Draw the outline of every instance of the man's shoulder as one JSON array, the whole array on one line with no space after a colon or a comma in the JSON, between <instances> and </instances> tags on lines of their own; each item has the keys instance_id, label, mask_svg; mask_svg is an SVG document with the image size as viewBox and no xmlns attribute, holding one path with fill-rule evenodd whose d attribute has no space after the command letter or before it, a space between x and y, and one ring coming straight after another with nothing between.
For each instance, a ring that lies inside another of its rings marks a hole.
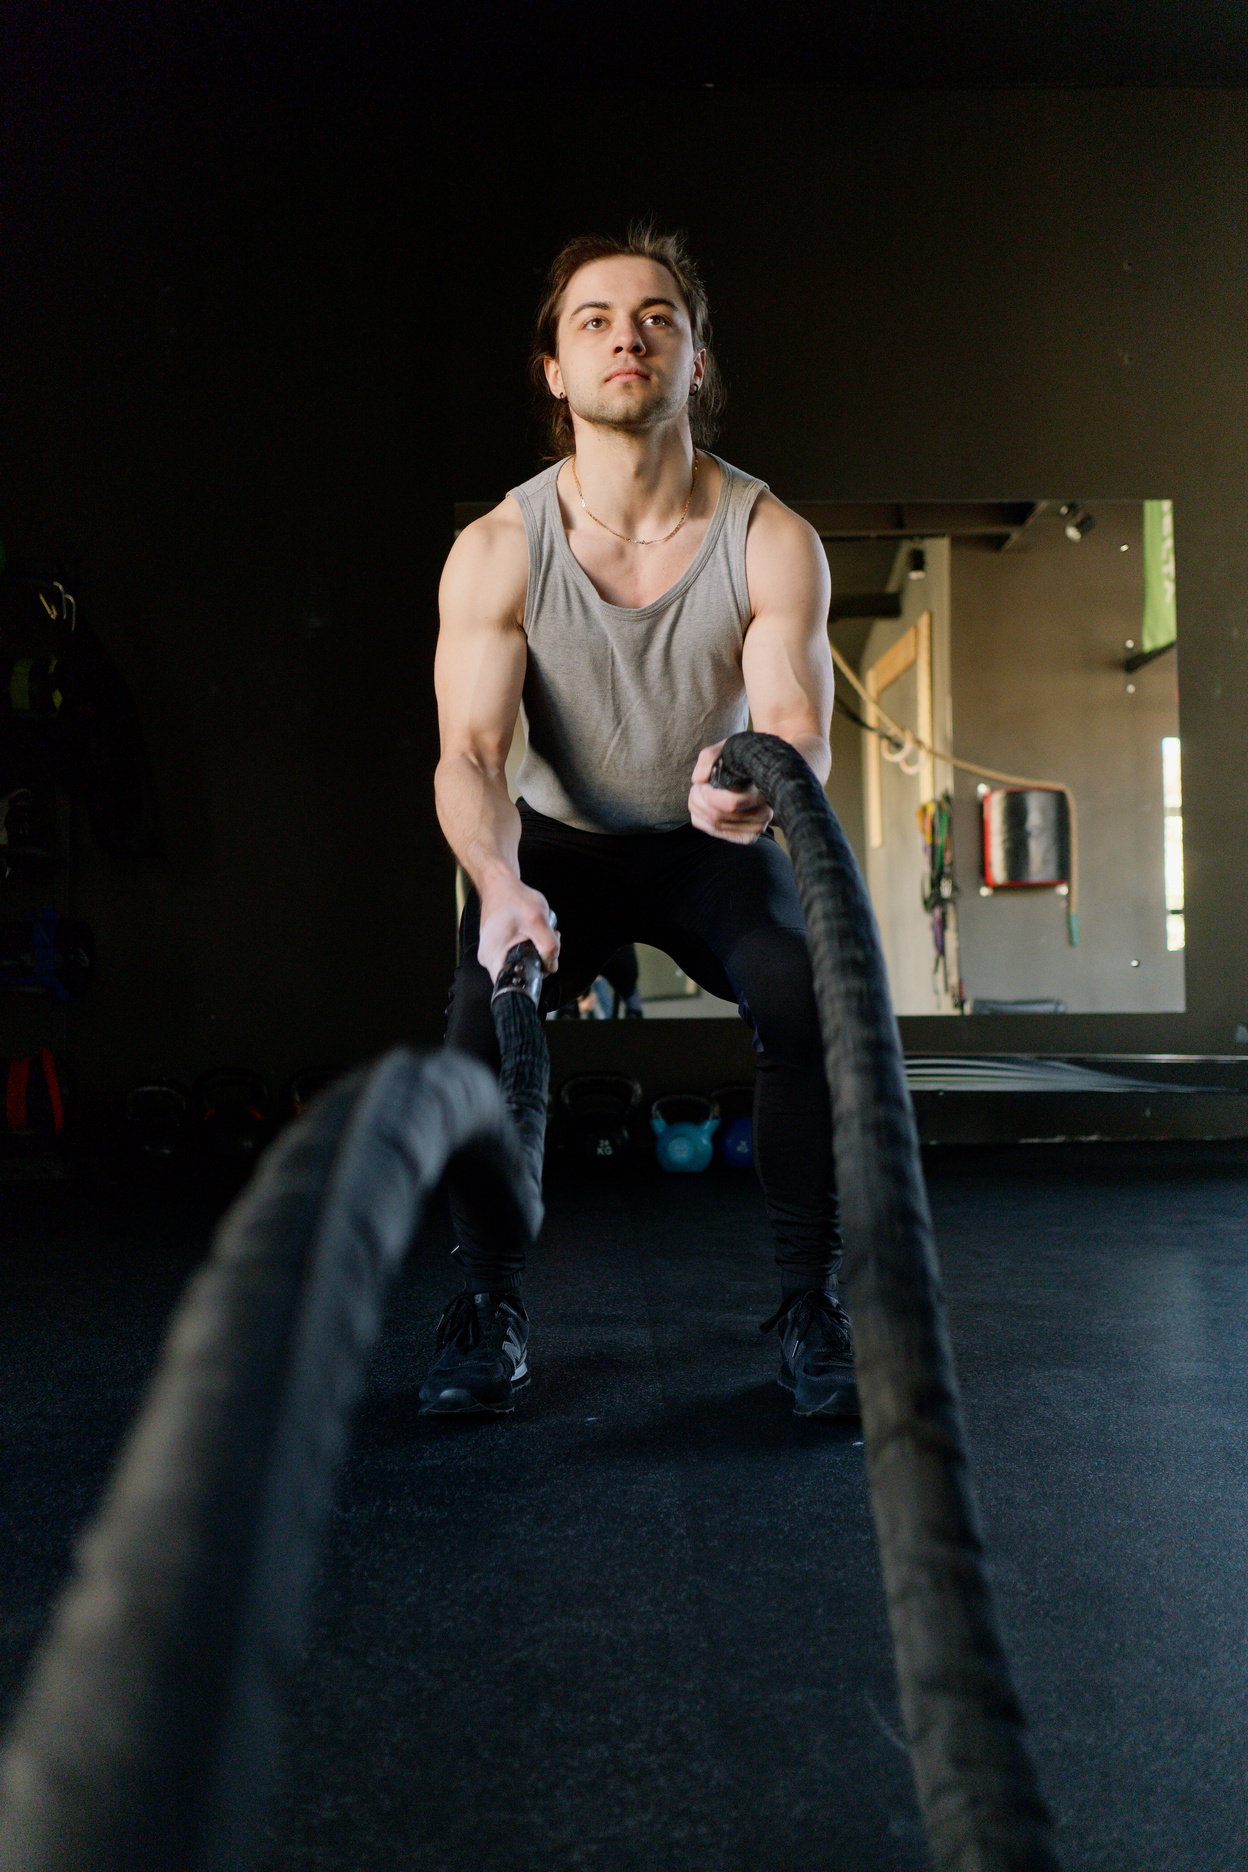
<instances>
[{"instance_id":1,"label":"man's shoulder","mask_svg":"<svg viewBox=\"0 0 1248 1872\"><path fill-rule=\"evenodd\" d=\"M522 613L528 574L528 553L525 523L517 503L509 495L486 513L473 520L458 533L448 556L442 578L443 610L458 597L472 597L474 612L484 600L488 609Z\"/></svg>"},{"instance_id":2,"label":"man's shoulder","mask_svg":"<svg viewBox=\"0 0 1248 1872\"><path fill-rule=\"evenodd\" d=\"M729 488L729 493L744 491L750 500L748 526L750 535L760 532L801 547L819 539L812 528L772 492L767 482L738 465L713 454L712 459L716 462Z\"/></svg>"},{"instance_id":3,"label":"man's shoulder","mask_svg":"<svg viewBox=\"0 0 1248 1872\"><path fill-rule=\"evenodd\" d=\"M820 613L826 618L829 573L827 557L820 536L808 522L768 491L759 496L752 511L746 539L746 579L754 614Z\"/></svg>"},{"instance_id":4,"label":"man's shoulder","mask_svg":"<svg viewBox=\"0 0 1248 1872\"><path fill-rule=\"evenodd\" d=\"M527 535L526 514L562 465L560 461L552 463L524 482L511 489L502 501L464 527L457 536L454 549L461 558L474 560L524 551Z\"/></svg>"},{"instance_id":5,"label":"man's shoulder","mask_svg":"<svg viewBox=\"0 0 1248 1872\"><path fill-rule=\"evenodd\" d=\"M524 520L518 503L509 492L498 504L463 527L457 535L455 545L465 544L469 553L489 552L501 548L518 538L523 542L525 535Z\"/></svg>"},{"instance_id":6,"label":"man's shoulder","mask_svg":"<svg viewBox=\"0 0 1248 1872\"><path fill-rule=\"evenodd\" d=\"M510 490L507 498L515 504L518 500L526 503L542 497L549 483L556 478L566 458L550 461L538 472Z\"/></svg>"},{"instance_id":7,"label":"man's shoulder","mask_svg":"<svg viewBox=\"0 0 1248 1872\"><path fill-rule=\"evenodd\" d=\"M494 507L472 521L459 532L452 548L451 559L478 566L527 559L526 527L520 508L512 495L508 495Z\"/></svg>"},{"instance_id":8,"label":"man's shoulder","mask_svg":"<svg viewBox=\"0 0 1248 1872\"><path fill-rule=\"evenodd\" d=\"M764 484L752 507L747 538L752 543L757 541L780 551L790 550L808 557L812 550L823 551L820 537L807 521L775 496Z\"/></svg>"}]
</instances>

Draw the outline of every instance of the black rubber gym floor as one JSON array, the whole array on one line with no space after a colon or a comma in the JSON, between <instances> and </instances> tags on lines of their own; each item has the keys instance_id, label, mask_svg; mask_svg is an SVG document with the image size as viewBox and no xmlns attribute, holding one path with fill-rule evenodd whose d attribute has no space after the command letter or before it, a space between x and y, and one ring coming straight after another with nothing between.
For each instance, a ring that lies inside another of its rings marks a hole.
<instances>
[{"instance_id":1,"label":"black rubber gym floor","mask_svg":"<svg viewBox=\"0 0 1248 1872\"><path fill-rule=\"evenodd\" d=\"M529 1284L534 1383L515 1416L484 1422L419 1418L412 1402L452 1280L440 1213L397 1289L332 1518L311 1649L300 1678L265 1872L560 1872L564 1868L753 1872L900 1872L927 1866L899 1725L858 1433L853 1426L795 1420L774 1378L777 1342L756 1329L775 1302L770 1250L756 1186L748 1173L666 1178L653 1171L605 1181L556 1180ZM936 1152L927 1164L973 1453L1001 1610L1067 1872L1241 1872L1248 1863L1248 1161L1236 1147L1151 1146ZM4 1186L0 1692L7 1712L60 1579L157 1352L163 1323L212 1230L207 1201L106 1188Z\"/></svg>"}]
</instances>

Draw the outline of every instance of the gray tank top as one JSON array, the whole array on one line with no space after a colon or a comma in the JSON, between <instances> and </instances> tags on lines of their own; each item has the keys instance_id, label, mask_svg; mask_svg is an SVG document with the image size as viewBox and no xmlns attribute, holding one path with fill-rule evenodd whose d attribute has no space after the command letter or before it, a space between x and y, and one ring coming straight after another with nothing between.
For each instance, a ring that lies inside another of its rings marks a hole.
<instances>
[{"instance_id":1,"label":"gray tank top","mask_svg":"<svg viewBox=\"0 0 1248 1872\"><path fill-rule=\"evenodd\" d=\"M741 665L742 646L751 615L745 572L746 529L752 506L765 485L715 457L722 474L719 498L702 544L690 567L663 596L641 608L618 607L602 598L568 546L555 487L558 462L510 492L524 518L528 547L528 575L524 622L529 653L521 703L527 747L516 780L517 793L541 814L582 830L614 833L672 829L688 823L687 796L698 751L747 726L748 710Z\"/></svg>"}]
</instances>

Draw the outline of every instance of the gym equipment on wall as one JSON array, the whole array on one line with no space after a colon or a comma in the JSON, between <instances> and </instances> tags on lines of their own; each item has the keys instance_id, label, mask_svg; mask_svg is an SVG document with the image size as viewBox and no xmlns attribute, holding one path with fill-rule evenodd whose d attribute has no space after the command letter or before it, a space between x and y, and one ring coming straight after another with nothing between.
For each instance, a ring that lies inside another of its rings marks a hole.
<instances>
[{"instance_id":1,"label":"gym equipment on wall","mask_svg":"<svg viewBox=\"0 0 1248 1872\"><path fill-rule=\"evenodd\" d=\"M991 890L1054 887L1070 884L1070 818L1066 795L1058 788L997 788L986 791L982 797L984 881Z\"/></svg>"},{"instance_id":2,"label":"gym equipment on wall","mask_svg":"<svg viewBox=\"0 0 1248 1872\"><path fill-rule=\"evenodd\" d=\"M523 986L492 1001L503 1066L501 1092L486 1069L449 1049L423 1059L400 1050L333 1087L267 1151L255 1181L222 1222L211 1257L176 1316L155 1382L35 1663L0 1763L0 1868L34 1872L245 1872L259 1855L285 1685L307 1617L313 1561L347 1420L378 1330L382 1297L444 1169L457 1168L500 1233L531 1242L540 1223L540 1150L548 1060L535 1002ZM1049 1816L1037 1788L986 1578L913 1115L874 917L857 864L814 774L794 748L773 736L743 733L726 741L712 784L760 787L788 841L807 928L834 1118L834 1149L869 1482L911 1758L928 1840L939 1872L1056 1872Z\"/></svg>"},{"instance_id":3,"label":"gym equipment on wall","mask_svg":"<svg viewBox=\"0 0 1248 1872\"><path fill-rule=\"evenodd\" d=\"M61 1001L76 1000L85 992L94 970L95 952L90 926L83 921L65 918L49 905L38 910L33 918L0 921L0 987L47 994Z\"/></svg>"},{"instance_id":4,"label":"gym equipment on wall","mask_svg":"<svg viewBox=\"0 0 1248 1872\"><path fill-rule=\"evenodd\" d=\"M63 1132L64 1124L63 1099L54 1057L50 1049L44 1047L36 1054L0 1061L0 1078L3 1082L5 1101L4 1130L7 1140L34 1139Z\"/></svg>"},{"instance_id":5,"label":"gym equipment on wall","mask_svg":"<svg viewBox=\"0 0 1248 1872\"><path fill-rule=\"evenodd\" d=\"M1068 941L1072 948L1079 944L1079 885L1077 815L1073 792L1065 785L1048 783L991 769L937 748L894 721L882 707L833 643L830 647L834 665L869 706L871 720L865 720L847 707L838 695L836 705L865 732L879 737L882 745L891 737L903 751L911 746L934 760L987 781L995 781L1008 790L1059 792L1064 797L1067 850L1066 880L1067 884L1066 913Z\"/></svg>"},{"instance_id":6,"label":"gym equipment on wall","mask_svg":"<svg viewBox=\"0 0 1248 1872\"><path fill-rule=\"evenodd\" d=\"M713 1152L713 1135L720 1123L719 1108L713 1101L697 1095L677 1093L657 1099L652 1106L650 1120L656 1139L656 1158L661 1168L670 1172L701 1172L709 1166Z\"/></svg>"},{"instance_id":7,"label":"gym equipment on wall","mask_svg":"<svg viewBox=\"0 0 1248 1872\"><path fill-rule=\"evenodd\" d=\"M51 854L51 844L38 830L34 795L29 787L16 786L0 798L0 860L29 856L45 857Z\"/></svg>"},{"instance_id":8,"label":"gym equipment on wall","mask_svg":"<svg viewBox=\"0 0 1248 1872\"><path fill-rule=\"evenodd\" d=\"M960 973L960 946L958 941L957 904L958 892L953 859L953 803L951 794L947 789L939 798L921 804L918 814L925 859L922 886L922 904L930 923L934 951L933 976L939 975L954 1007L960 1012L966 1000Z\"/></svg>"},{"instance_id":9,"label":"gym equipment on wall","mask_svg":"<svg viewBox=\"0 0 1248 1872\"><path fill-rule=\"evenodd\" d=\"M563 1083L559 1095L570 1147L575 1155L591 1162L617 1163L631 1154L634 1148L627 1121L642 1099L642 1088L636 1080L615 1072L576 1074Z\"/></svg>"},{"instance_id":10,"label":"gym equipment on wall","mask_svg":"<svg viewBox=\"0 0 1248 1872\"><path fill-rule=\"evenodd\" d=\"M93 835L104 852L129 858L159 855L163 849L151 766L135 701L117 665L88 624L78 618L74 598L56 581L6 575L0 576L0 717L3 721L0 785L59 783L82 795Z\"/></svg>"}]
</instances>

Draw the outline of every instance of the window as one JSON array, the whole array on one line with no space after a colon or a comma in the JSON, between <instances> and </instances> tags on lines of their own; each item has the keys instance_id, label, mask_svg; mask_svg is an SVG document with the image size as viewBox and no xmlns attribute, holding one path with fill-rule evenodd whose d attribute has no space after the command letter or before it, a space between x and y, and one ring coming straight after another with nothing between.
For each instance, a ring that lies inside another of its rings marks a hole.
<instances>
[{"instance_id":1,"label":"window","mask_svg":"<svg viewBox=\"0 0 1248 1872\"><path fill-rule=\"evenodd\" d=\"M1185 943L1182 808L1180 742L1179 737L1164 737L1162 741L1163 823L1163 857L1166 918L1166 944L1169 951L1183 950Z\"/></svg>"}]
</instances>

